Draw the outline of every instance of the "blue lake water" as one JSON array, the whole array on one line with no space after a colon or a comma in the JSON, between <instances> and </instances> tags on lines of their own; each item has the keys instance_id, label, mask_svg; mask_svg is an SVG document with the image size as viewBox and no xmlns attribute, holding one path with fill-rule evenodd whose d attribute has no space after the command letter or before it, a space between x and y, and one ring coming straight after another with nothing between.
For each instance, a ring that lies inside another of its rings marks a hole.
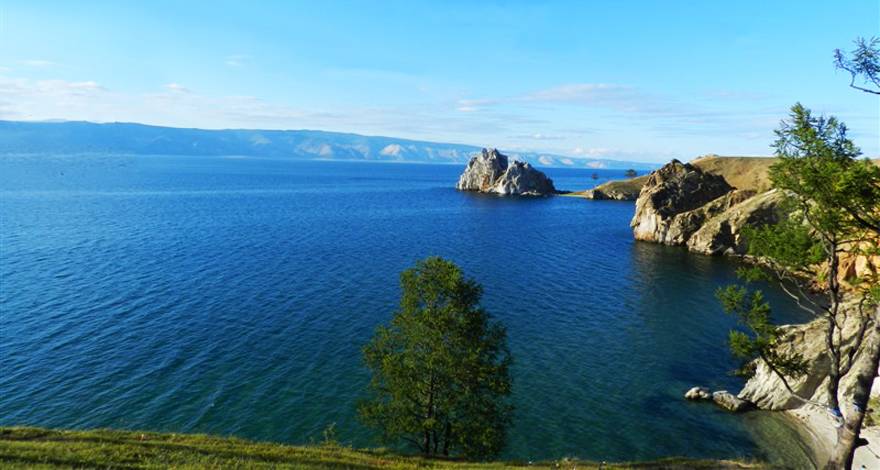
<instances>
[{"instance_id":1,"label":"blue lake water","mask_svg":"<svg viewBox=\"0 0 880 470\"><path fill-rule=\"evenodd\" d=\"M534 460L568 456L603 460L630 460L672 455L707 457L755 456L776 459L781 442L760 446L755 442L772 419L760 414L734 416L706 404L684 402L682 392L695 384L737 390L742 383L727 374L736 364L724 344L734 320L723 313L712 295L717 286L734 281L734 261L689 254L684 250L633 241L628 225L634 204L563 197L516 199L457 192L453 188L461 167L447 166L162 156L0 157L0 424L82 428L105 427L210 433L292 443L320 440L322 430L334 422L340 441L357 446L377 445L371 432L357 422L354 410L368 379L359 352L378 324L389 321L398 301L398 274L423 256L438 255L452 259L485 286L484 306L508 327L513 367L515 416L505 457ZM594 185L592 170L547 170L560 189L581 189ZM780 321L805 321L771 286L769 294ZM621 177L621 171L597 170L601 180Z\"/></svg>"}]
</instances>

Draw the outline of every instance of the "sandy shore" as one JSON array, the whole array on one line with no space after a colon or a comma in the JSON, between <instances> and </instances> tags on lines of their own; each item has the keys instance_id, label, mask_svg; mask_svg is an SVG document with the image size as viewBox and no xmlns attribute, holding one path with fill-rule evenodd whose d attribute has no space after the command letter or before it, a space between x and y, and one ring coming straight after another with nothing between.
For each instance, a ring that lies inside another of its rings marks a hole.
<instances>
[{"instance_id":1,"label":"sandy shore","mask_svg":"<svg viewBox=\"0 0 880 470\"><path fill-rule=\"evenodd\" d=\"M820 465L828 460L831 450L836 443L837 435L837 430L834 425L834 421L828 412L823 408L813 405L807 405L785 412L803 426L803 431L804 438L813 450L815 459ZM857 449L853 469L880 469L880 425L868 428L863 428L861 435L868 440L869 444Z\"/></svg>"}]
</instances>

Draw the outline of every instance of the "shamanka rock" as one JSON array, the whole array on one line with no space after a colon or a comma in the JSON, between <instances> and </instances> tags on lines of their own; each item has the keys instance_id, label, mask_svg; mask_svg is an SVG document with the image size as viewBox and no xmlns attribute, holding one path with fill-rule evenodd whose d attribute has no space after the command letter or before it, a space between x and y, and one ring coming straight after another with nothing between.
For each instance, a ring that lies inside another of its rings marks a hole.
<instances>
[{"instance_id":1,"label":"shamanka rock","mask_svg":"<svg viewBox=\"0 0 880 470\"><path fill-rule=\"evenodd\" d=\"M474 156L469 162L455 189L466 191L474 191L504 195L517 195L540 196L551 195L557 192L551 179L528 163L517 161L509 162L508 157L500 153L495 149L483 149L481 154Z\"/></svg>"}]
</instances>

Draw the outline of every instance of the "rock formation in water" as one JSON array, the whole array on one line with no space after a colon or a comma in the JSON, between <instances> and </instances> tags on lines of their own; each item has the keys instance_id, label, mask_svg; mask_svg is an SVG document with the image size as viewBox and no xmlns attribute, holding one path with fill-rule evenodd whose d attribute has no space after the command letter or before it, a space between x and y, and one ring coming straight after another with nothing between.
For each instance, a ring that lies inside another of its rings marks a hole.
<instances>
[{"instance_id":1,"label":"rock formation in water","mask_svg":"<svg viewBox=\"0 0 880 470\"><path fill-rule=\"evenodd\" d=\"M725 390L713 392L710 392L708 388L696 386L691 388L685 393L684 397L689 400L698 401L711 401L720 407L732 412L739 412L751 410L755 408L754 404Z\"/></svg>"},{"instance_id":2,"label":"rock formation in water","mask_svg":"<svg viewBox=\"0 0 880 470\"><path fill-rule=\"evenodd\" d=\"M712 395L708 388L704 387L696 386L690 389L685 393L684 398L690 400L712 400Z\"/></svg>"},{"instance_id":3,"label":"rock formation in water","mask_svg":"<svg viewBox=\"0 0 880 470\"><path fill-rule=\"evenodd\" d=\"M552 181L545 174L526 163L518 161L509 162L508 157L500 153L495 149L483 149L481 153L471 158L464 172L459 179L456 189L466 191L474 191L504 195L517 195L540 196L551 195L557 192Z\"/></svg>"},{"instance_id":4,"label":"rock formation in water","mask_svg":"<svg viewBox=\"0 0 880 470\"><path fill-rule=\"evenodd\" d=\"M725 390L713 392L711 398L714 403L727 410L733 412L740 412L750 410L755 408L754 404L735 395Z\"/></svg>"}]
</instances>

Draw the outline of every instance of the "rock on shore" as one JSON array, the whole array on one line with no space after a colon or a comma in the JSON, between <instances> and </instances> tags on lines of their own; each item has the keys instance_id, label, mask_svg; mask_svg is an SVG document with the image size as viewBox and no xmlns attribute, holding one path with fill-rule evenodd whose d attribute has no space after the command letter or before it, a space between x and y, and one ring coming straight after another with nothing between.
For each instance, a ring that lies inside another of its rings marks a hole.
<instances>
[{"instance_id":1,"label":"rock on shore","mask_svg":"<svg viewBox=\"0 0 880 470\"><path fill-rule=\"evenodd\" d=\"M502 154L495 149L483 149L481 153L473 157L469 162L464 172L459 179L456 189L466 191L474 191L504 195L515 195L542 196L556 194L556 190L551 179L528 163L517 161L509 162L508 157Z\"/></svg>"}]
</instances>

